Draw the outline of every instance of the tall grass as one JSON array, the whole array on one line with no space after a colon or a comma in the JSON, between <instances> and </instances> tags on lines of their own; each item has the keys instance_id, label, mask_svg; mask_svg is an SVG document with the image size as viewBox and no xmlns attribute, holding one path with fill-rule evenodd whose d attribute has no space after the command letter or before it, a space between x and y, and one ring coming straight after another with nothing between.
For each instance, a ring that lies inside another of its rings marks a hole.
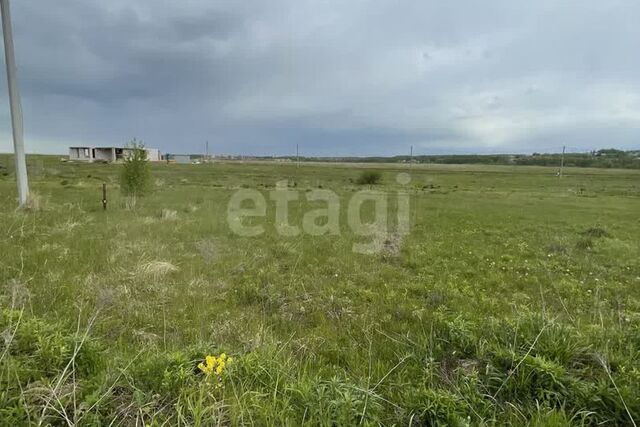
<instances>
[{"instance_id":1,"label":"tall grass","mask_svg":"<svg viewBox=\"0 0 640 427\"><path fill-rule=\"evenodd\" d=\"M116 183L120 166L61 164L45 158L43 173L31 180L35 191L48 201L45 210L15 211L14 182L0 176L0 334L0 420L7 425L303 425L634 425L640 417L640 369L638 356L640 252L636 172L573 172L561 181L545 169L412 168L412 184L401 189L412 193L411 233L401 239L391 234L380 238L381 252L366 256L352 252L353 243L364 241L344 227L347 218L341 211L341 235L279 237L270 218L255 218L266 230L258 239L235 236L225 224L227 200L241 185L268 193L280 179L294 179L302 197L291 205L289 221L299 224L305 212L318 207L302 195L320 184L346 200L360 188L353 185L359 171L344 167L246 164L182 165L150 164L154 177L162 181L134 211L122 208L125 195L114 194L106 212L100 204L101 182ZM224 352L235 359L218 384L208 380L197 367L206 355ZM395 217L396 170L381 169L380 191L389 191L390 219ZM594 197L581 197L570 189L591 187ZM579 242L590 239L589 249Z\"/></svg>"}]
</instances>

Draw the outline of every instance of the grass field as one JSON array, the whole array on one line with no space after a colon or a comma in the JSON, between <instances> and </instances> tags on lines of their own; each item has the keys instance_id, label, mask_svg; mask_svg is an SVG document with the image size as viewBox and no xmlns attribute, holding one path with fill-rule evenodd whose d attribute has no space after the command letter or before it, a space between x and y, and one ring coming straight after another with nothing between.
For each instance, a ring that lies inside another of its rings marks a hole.
<instances>
[{"instance_id":1,"label":"grass field","mask_svg":"<svg viewBox=\"0 0 640 427\"><path fill-rule=\"evenodd\" d=\"M56 157L30 157L31 190L38 195L32 211L16 211L16 192L10 157L0 156L0 275L2 314L0 321L0 423L56 425L268 425L632 425L640 420L640 171L571 169L559 180L553 168L493 166L428 166L309 164L273 163L153 164L154 190L130 208L118 190L119 165L61 163ZM375 168L383 174L381 183L372 187L389 195L390 222L395 215L397 191L410 192L410 234L388 234L380 254L355 254L352 244L368 240L349 231L345 210L349 199L363 188L355 183L362 170ZM340 235L283 237L276 231L273 206L268 194L284 179L301 200L290 204L289 222L301 225L303 215L317 206L304 195L317 188L333 190L341 200ZM253 218L266 232L257 238L234 235L226 222L229 198L239 189L258 189L268 201L266 218ZM196 365L207 356L222 353L235 359L218 374L205 375ZM108 184L109 209L102 211L102 182ZM403 186L396 181L398 172L410 172L411 182Z\"/></svg>"}]
</instances>

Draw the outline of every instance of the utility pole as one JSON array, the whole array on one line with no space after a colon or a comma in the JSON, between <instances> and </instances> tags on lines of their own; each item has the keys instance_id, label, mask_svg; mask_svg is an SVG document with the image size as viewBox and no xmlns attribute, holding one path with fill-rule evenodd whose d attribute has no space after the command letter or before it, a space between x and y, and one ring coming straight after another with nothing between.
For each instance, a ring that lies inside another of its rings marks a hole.
<instances>
[{"instance_id":1,"label":"utility pole","mask_svg":"<svg viewBox=\"0 0 640 427\"><path fill-rule=\"evenodd\" d=\"M26 205L29 194L26 162L23 137L23 125L21 104L16 77L17 71L15 61L15 57L12 34L9 0L0 0L0 9L2 24L9 96L12 125L12 130L14 146L16 177L18 189L19 204L22 208Z\"/></svg>"},{"instance_id":2,"label":"utility pole","mask_svg":"<svg viewBox=\"0 0 640 427\"><path fill-rule=\"evenodd\" d=\"M206 148L205 152L206 150L205 157L205 162L208 162L209 160L209 144L207 140L206 142Z\"/></svg>"},{"instance_id":3,"label":"utility pole","mask_svg":"<svg viewBox=\"0 0 640 427\"><path fill-rule=\"evenodd\" d=\"M413 164L413 146L411 146L410 151L410 168L412 168Z\"/></svg>"},{"instance_id":4,"label":"utility pole","mask_svg":"<svg viewBox=\"0 0 640 427\"><path fill-rule=\"evenodd\" d=\"M567 148L563 145L561 160L561 164L560 168L559 177L562 178L563 174L564 160L565 152L565 148Z\"/></svg>"},{"instance_id":5,"label":"utility pole","mask_svg":"<svg viewBox=\"0 0 640 427\"><path fill-rule=\"evenodd\" d=\"M300 164L299 161L299 146L300 145L296 144L296 157L297 167L298 169Z\"/></svg>"}]
</instances>

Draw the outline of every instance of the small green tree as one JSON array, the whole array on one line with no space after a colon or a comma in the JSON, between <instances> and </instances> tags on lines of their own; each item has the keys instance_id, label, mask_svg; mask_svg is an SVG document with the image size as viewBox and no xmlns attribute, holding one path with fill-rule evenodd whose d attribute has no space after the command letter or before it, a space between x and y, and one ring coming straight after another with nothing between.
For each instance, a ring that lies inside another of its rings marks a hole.
<instances>
[{"instance_id":1,"label":"small green tree","mask_svg":"<svg viewBox=\"0 0 640 427\"><path fill-rule=\"evenodd\" d=\"M138 196L144 195L150 189L151 179L151 173L148 159L144 144L134 138L127 146L124 157L124 163L120 177L120 185L122 193L129 198L130 206L134 206Z\"/></svg>"}]
</instances>

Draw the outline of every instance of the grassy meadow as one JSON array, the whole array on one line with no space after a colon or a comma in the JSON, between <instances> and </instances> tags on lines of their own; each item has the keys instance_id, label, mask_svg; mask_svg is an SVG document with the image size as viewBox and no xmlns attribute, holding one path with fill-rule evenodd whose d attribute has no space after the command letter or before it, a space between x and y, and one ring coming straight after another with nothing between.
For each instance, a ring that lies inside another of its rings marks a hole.
<instances>
[{"instance_id":1,"label":"grassy meadow","mask_svg":"<svg viewBox=\"0 0 640 427\"><path fill-rule=\"evenodd\" d=\"M53 155L28 158L33 202L31 210L18 210L11 157L0 154L0 425L256 425L515 426L630 425L640 422L640 170L567 168L560 180L554 168L518 166L312 164L223 162L198 165L152 164L153 190L131 207L118 189L119 165L65 163ZM277 232L269 192L284 179L300 199L290 203L289 222L300 226L304 214L321 206L305 197L318 188L333 190L341 200L339 235L281 237ZM389 234L382 237L382 251L371 255L354 253L353 244L373 239L355 235L347 226L346 207L354 193L370 187L389 195ZM258 189L267 199L267 216L249 219L266 230L258 237L237 236L227 225L227 206L233 193L242 189ZM393 233L398 191L410 192L410 233L404 237ZM224 353L234 360L207 376L197 364ZM379 185L363 186L356 184L361 171L374 169L383 174ZM102 211L102 182L108 186L108 210ZM395 180L399 172L410 173L411 182L403 186Z\"/></svg>"}]
</instances>

